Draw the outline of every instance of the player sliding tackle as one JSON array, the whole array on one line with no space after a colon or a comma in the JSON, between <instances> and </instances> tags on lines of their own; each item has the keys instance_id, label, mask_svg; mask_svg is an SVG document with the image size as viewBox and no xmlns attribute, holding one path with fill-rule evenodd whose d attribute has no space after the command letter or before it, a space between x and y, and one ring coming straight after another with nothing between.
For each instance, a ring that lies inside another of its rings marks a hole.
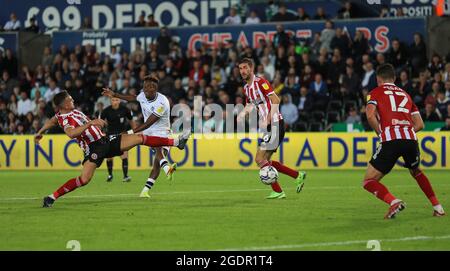
<instances>
[{"instance_id":1,"label":"player sliding tackle","mask_svg":"<svg viewBox=\"0 0 450 271\"><path fill-rule=\"evenodd\" d=\"M139 95L125 95L113 92L110 89L104 88L102 94L112 98L119 98L129 102L138 101L140 104L144 118L144 123L141 125L127 132L131 134L142 132L144 135L151 136L156 136L165 138L169 137L171 133L170 126L170 105L168 99L162 94L158 92L158 85L159 81L157 77L153 76L148 76L144 78L143 89ZM162 167L166 175L169 180L172 180L177 164L170 165L166 157L169 154L170 148L166 146L166 147L155 147L156 155L154 159L152 170L142 191L139 197L150 197L149 193L160 173Z\"/></svg>"},{"instance_id":2,"label":"player sliding tackle","mask_svg":"<svg viewBox=\"0 0 450 271\"><path fill-rule=\"evenodd\" d=\"M268 133L264 136L263 141L257 150L255 160L259 167L263 168L267 166L272 166L278 171L291 177L296 180L297 187L296 189L298 194L302 190L306 173L302 171L297 171L290 168L277 161L270 161L271 157L276 151L283 140L285 132L284 122L281 114L278 108L280 101L279 97L275 94L271 85L267 80L254 74L254 63L252 59L244 58L239 63L239 69L241 76L246 83L244 87L244 94L247 104L243 111L238 115L238 121L243 121L247 113L248 114L256 107L260 117L263 121ZM271 184L273 192L266 198L271 199L283 198L287 197L277 181Z\"/></svg>"},{"instance_id":3,"label":"player sliding tackle","mask_svg":"<svg viewBox=\"0 0 450 271\"><path fill-rule=\"evenodd\" d=\"M395 217L397 213L405 208L404 202L391 194L388 190L380 181L385 175L389 173L401 155L405 163L403 166L409 169L411 175L416 181L431 203L434 209L433 216L441 216L445 215L444 209L440 204L427 177L419 167L420 161L420 153L418 145L416 133L423 129L424 124L417 107L409 96L405 91L394 84L395 80L395 71L393 66L389 64L383 64L378 67L376 72L377 76L378 87L372 90L367 97L367 102L366 113L369 124L380 137L380 143L368 166L364 180L363 187L378 198L390 205L390 207L384 219L390 219Z\"/></svg>"},{"instance_id":4,"label":"player sliding tackle","mask_svg":"<svg viewBox=\"0 0 450 271\"><path fill-rule=\"evenodd\" d=\"M84 153L83 168L80 176L70 179L53 193L43 199L43 207L51 207L54 201L65 194L89 183L95 172L96 168L100 166L105 158L120 156L124 152L138 145L144 145L152 147L171 146L176 146L183 150L190 135L190 131L181 135L177 138L173 139L153 136L129 134L106 137L101 128L105 125L105 121L101 119L90 120L86 115L75 109L73 98L65 91L55 95L53 102L58 111L58 113L44 124L35 136L35 143L38 144L44 132L54 126L59 125L70 138L75 138Z\"/></svg>"}]
</instances>

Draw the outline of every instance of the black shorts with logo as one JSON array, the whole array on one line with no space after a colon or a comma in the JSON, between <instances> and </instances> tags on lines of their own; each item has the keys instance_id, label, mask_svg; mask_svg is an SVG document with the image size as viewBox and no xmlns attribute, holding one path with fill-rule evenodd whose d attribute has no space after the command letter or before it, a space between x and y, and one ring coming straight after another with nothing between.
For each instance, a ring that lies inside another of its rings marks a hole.
<instances>
[{"instance_id":1,"label":"black shorts with logo","mask_svg":"<svg viewBox=\"0 0 450 271\"><path fill-rule=\"evenodd\" d=\"M263 136L262 140L259 145L260 148L267 151L271 151L276 152L279 146L282 142L285 136L285 129L284 120L282 119L277 122L271 123L271 124L267 126L267 132L264 133Z\"/></svg>"},{"instance_id":2,"label":"black shorts with logo","mask_svg":"<svg viewBox=\"0 0 450 271\"><path fill-rule=\"evenodd\" d=\"M410 169L415 169L419 167L420 161L420 152L417 140L410 140L401 139L397 140L393 140L381 143L378 147L375 153L369 163L376 169L385 174L389 173L394 166L397 161L399 157L403 157L404 163L404 167Z\"/></svg>"},{"instance_id":3,"label":"black shorts with logo","mask_svg":"<svg viewBox=\"0 0 450 271\"><path fill-rule=\"evenodd\" d=\"M99 167L100 167L104 159L122 155L123 153L120 148L121 135L110 135L94 142L88 145L88 148L85 153L85 157L83 161L83 165L87 160L94 163Z\"/></svg>"}]
</instances>

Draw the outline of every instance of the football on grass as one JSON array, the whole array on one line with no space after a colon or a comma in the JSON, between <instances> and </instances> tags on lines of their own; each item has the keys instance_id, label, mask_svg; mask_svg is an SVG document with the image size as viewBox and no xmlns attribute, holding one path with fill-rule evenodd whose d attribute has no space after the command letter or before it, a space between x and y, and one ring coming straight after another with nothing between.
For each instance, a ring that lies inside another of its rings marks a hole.
<instances>
[{"instance_id":1,"label":"football on grass","mask_svg":"<svg viewBox=\"0 0 450 271\"><path fill-rule=\"evenodd\" d=\"M266 166L262 168L261 168L259 173L261 182L262 182L265 184L269 185L277 181L278 179L278 173L276 169L274 167L270 166Z\"/></svg>"}]
</instances>

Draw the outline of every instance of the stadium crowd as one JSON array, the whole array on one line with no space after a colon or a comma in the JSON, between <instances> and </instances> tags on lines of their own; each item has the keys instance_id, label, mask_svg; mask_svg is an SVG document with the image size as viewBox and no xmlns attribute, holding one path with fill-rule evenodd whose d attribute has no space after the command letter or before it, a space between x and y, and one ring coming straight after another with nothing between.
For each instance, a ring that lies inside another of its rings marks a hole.
<instances>
[{"instance_id":1,"label":"stadium crowd","mask_svg":"<svg viewBox=\"0 0 450 271\"><path fill-rule=\"evenodd\" d=\"M209 47L205 44L195 51L187 51L171 38L170 28L162 27L156 42L144 49L138 42L134 51L128 53L113 46L110 54L100 54L93 45L80 46L70 49L64 45L54 54L50 48L45 48L40 65L33 70L26 66L18 67L18 59L9 48L0 56L0 134L33 134L55 113L51 102L54 95L64 89L73 97L78 108L91 117L98 117L110 103L109 99L101 96L101 88L108 87L115 91L128 94L139 94L144 76L152 72L160 76L159 91L168 97L172 105L182 103L193 107L195 95L203 96L203 105L214 103L222 105L244 103L243 84L236 63L241 57L250 57L256 62L256 74L267 78L282 101L280 109L284 117L287 129L291 131L317 131L330 130L332 122L361 123L366 130L370 130L365 117L365 104L367 93L376 86L375 70L378 65L387 62L394 64L398 75L397 84L409 93L418 106L425 121L446 121L445 129L450 130L450 54L446 56L433 55L427 59L427 46L421 35L416 33L411 44L406 44L396 39L390 40L391 48L383 54L375 52L361 32L357 31L354 36L334 26L332 21L319 10L314 19L323 19L324 28L309 40L295 39L288 35L281 23L277 25L277 32L272 41L262 41L256 49L232 42L221 44L216 48ZM300 7L297 14L286 14L286 8L280 4L272 16L273 21L303 20L310 17ZM220 132L224 129L220 123L215 123L214 118L205 117L203 124L205 131ZM135 102L128 105L137 121L142 121L139 105ZM158 23L151 17L143 18L140 26L158 27ZM352 18L351 7L344 7L336 16L340 18ZM231 9L224 23L234 23L237 9ZM245 23L259 22L254 11L249 11ZM87 28L90 21L85 20Z\"/></svg>"}]
</instances>

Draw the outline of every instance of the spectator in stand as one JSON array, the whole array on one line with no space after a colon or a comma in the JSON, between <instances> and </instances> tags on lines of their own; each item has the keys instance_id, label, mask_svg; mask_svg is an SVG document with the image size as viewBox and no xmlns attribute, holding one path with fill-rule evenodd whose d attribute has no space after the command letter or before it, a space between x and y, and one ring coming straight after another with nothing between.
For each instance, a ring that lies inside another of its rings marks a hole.
<instances>
[{"instance_id":1,"label":"spectator in stand","mask_svg":"<svg viewBox=\"0 0 450 271\"><path fill-rule=\"evenodd\" d=\"M3 28L6 31L19 31L21 27L21 22L17 19L17 15L15 13L11 13L10 16L10 20L6 22L6 23Z\"/></svg>"},{"instance_id":2,"label":"spectator in stand","mask_svg":"<svg viewBox=\"0 0 450 271\"><path fill-rule=\"evenodd\" d=\"M310 20L310 16L308 15L303 7L299 7L297 10L297 19L301 21L306 21Z\"/></svg>"},{"instance_id":3,"label":"spectator in stand","mask_svg":"<svg viewBox=\"0 0 450 271\"><path fill-rule=\"evenodd\" d=\"M7 48L5 52L5 56L3 60L4 70L8 71L9 74L12 79L16 78L18 74L18 61L16 57L11 49Z\"/></svg>"},{"instance_id":4,"label":"spectator in stand","mask_svg":"<svg viewBox=\"0 0 450 271\"><path fill-rule=\"evenodd\" d=\"M404 9L400 7L396 9L395 17L405 17L405 15L403 10Z\"/></svg>"},{"instance_id":5,"label":"spectator in stand","mask_svg":"<svg viewBox=\"0 0 450 271\"><path fill-rule=\"evenodd\" d=\"M450 100L445 94L445 90L439 90L439 91L436 96L436 108L439 112L440 117L442 118L448 115L447 109L450 104Z\"/></svg>"},{"instance_id":6,"label":"spectator in stand","mask_svg":"<svg viewBox=\"0 0 450 271\"><path fill-rule=\"evenodd\" d=\"M341 87L341 94L343 98L349 97L349 98L354 100L358 97L359 91L361 89L360 85L361 83L359 76L354 72L354 68L351 66L347 65L346 68L346 74L341 76L341 85L343 89Z\"/></svg>"},{"instance_id":7,"label":"spectator in stand","mask_svg":"<svg viewBox=\"0 0 450 271\"><path fill-rule=\"evenodd\" d=\"M439 130L442 131L450 131L450 116L447 116L445 120L445 125Z\"/></svg>"},{"instance_id":8,"label":"spectator in stand","mask_svg":"<svg viewBox=\"0 0 450 271\"><path fill-rule=\"evenodd\" d=\"M290 40L290 38L288 34L286 33L282 24L277 24L276 28L277 30L273 40L274 47L277 48L280 46L282 46L285 50L289 46Z\"/></svg>"},{"instance_id":9,"label":"spectator in stand","mask_svg":"<svg viewBox=\"0 0 450 271\"><path fill-rule=\"evenodd\" d=\"M298 105L297 107L300 112L308 112L308 113L312 110L314 102L313 97L306 86L302 86L300 89L300 93L298 101Z\"/></svg>"},{"instance_id":10,"label":"spectator in stand","mask_svg":"<svg viewBox=\"0 0 450 271\"><path fill-rule=\"evenodd\" d=\"M331 51L331 47L330 47L332 39L334 38L336 34L336 30L333 28L334 26L333 22L329 20L328 19L325 23L325 28L322 30L320 39L321 43L321 48L326 48L329 53Z\"/></svg>"},{"instance_id":11,"label":"spectator in stand","mask_svg":"<svg viewBox=\"0 0 450 271\"><path fill-rule=\"evenodd\" d=\"M316 13L313 18L315 20L327 20L329 17L325 12L324 8L319 6L316 11Z\"/></svg>"},{"instance_id":12,"label":"spectator in stand","mask_svg":"<svg viewBox=\"0 0 450 271\"><path fill-rule=\"evenodd\" d=\"M290 130L292 126L298 119L298 111L297 107L293 104L292 100L292 96L289 94L284 94L282 97L282 103L280 107L280 111L283 116L283 119L285 123L285 128L289 130Z\"/></svg>"},{"instance_id":13,"label":"spectator in stand","mask_svg":"<svg viewBox=\"0 0 450 271\"><path fill-rule=\"evenodd\" d=\"M395 84L404 90L412 97L414 97L414 90L412 82L409 79L408 73L406 70L402 70L398 79L397 78L398 82Z\"/></svg>"},{"instance_id":14,"label":"spectator in stand","mask_svg":"<svg viewBox=\"0 0 450 271\"><path fill-rule=\"evenodd\" d=\"M247 18L246 17L245 24L249 25L252 24L259 24L261 21L257 14L258 13L254 10L252 10Z\"/></svg>"},{"instance_id":15,"label":"spectator in stand","mask_svg":"<svg viewBox=\"0 0 450 271\"><path fill-rule=\"evenodd\" d=\"M433 104L431 103L427 103L424 110L422 110L422 118L426 123L426 121L430 122L434 122L439 121L441 120L436 110L437 110Z\"/></svg>"},{"instance_id":16,"label":"spectator in stand","mask_svg":"<svg viewBox=\"0 0 450 271\"><path fill-rule=\"evenodd\" d=\"M85 17L84 16L83 21L81 28L83 30L88 30L93 28L92 25L90 17Z\"/></svg>"},{"instance_id":17,"label":"spectator in stand","mask_svg":"<svg viewBox=\"0 0 450 271\"><path fill-rule=\"evenodd\" d=\"M149 27L159 27L159 24L156 20L155 22L154 16L153 14L149 14L147 17L147 19L146 26Z\"/></svg>"},{"instance_id":18,"label":"spectator in stand","mask_svg":"<svg viewBox=\"0 0 450 271\"><path fill-rule=\"evenodd\" d=\"M231 7L229 12L229 16L226 17L223 23L223 24L234 25L238 25L242 23L241 17L237 14L237 11L235 7Z\"/></svg>"},{"instance_id":19,"label":"spectator in stand","mask_svg":"<svg viewBox=\"0 0 450 271\"><path fill-rule=\"evenodd\" d=\"M170 35L167 27L162 27L160 30L160 34L157 38L157 53L161 61L165 61L170 52L170 46L172 41L172 37Z\"/></svg>"},{"instance_id":20,"label":"spectator in stand","mask_svg":"<svg viewBox=\"0 0 450 271\"><path fill-rule=\"evenodd\" d=\"M136 44L135 49L131 52L130 57L131 60L134 60L138 54L143 61L145 58L145 52L142 48L142 46L141 42L137 41Z\"/></svg>"},{"instance_id":21,"label":"spectator in stand","mask_svg":"<svg viewBox=\"0 0 450 271\"><path fill-rule=\"evenodd\" d=\"M446 62L448 63L445 66L445 70L443 71L443 75L442 77L444 82L450 81L450 62Z\"/></svg>"},{"instance_id":22,"label":"spectator in stand","mask_svg":"<svg viewBox=\"0 0 450 271\"><path fill-rule=\"evenodd\" d=\"M350 53L350 41L346 33L345 34L341 28L336 28L335 36L331 39L330 47L333 51L336 47L341 52L343 57L347 57Z\"/></svg>"},{"instance_id":23,"label":"spectator in stand","mask_svg":"<svg viewBox=\"0 0 450 271\"><path fill-rule=\"evenodd\" d=\"M351 2L350 1L346 1L341 9L338 10L338 16L336 16L340 19L347 19L356 18L356 16L354 8Z\"/></svg>"},{"instance_id":24,"label":"spectator in stand","mask_svg":"<svg viewBox=\"0 0 450 271\"><path fill-rule=\"evenodd\" d=\"M369 92L376 87L377 87L377 81L375 71L371 62L367 62L369 63L364 64L363 68L365 72L361 83L361 87Z\"/></svg>"},{"instance_id":25,"label":"spectator in stand","mask_svg":"<svg viewBox=\"0 0 450 271\"><path fill-rule=\"evenodd\" d=\"M360 124L361 122L361 118L358 114L358 112L355 107L351 107L349 110L348 115L345 122L348 124Z\"/></svg>"},{"instance_id":26,"label":"spectator in stand","mask_svg":"<svg viewBox=\"0 0 450 271\"><path fill-rule=\"evenodd\" d=\"M448 81L445 81L444 90L445 92L445 96L449 98L450 98L450 80L446 80Z\"/></svg>"},{"instance_id":27,"label":"spectator in stand","mask_svg":"<svg viewBox=\"0 0 450 271\"><path fill-rule=\"evenodd\" d=\"M267 22L271 21L272 17L278 12L278 6L275 2L274 0L268 0L268 2L265 9L266 20Z\"/></svg>"},{"instance_id":28,"label":"spectator in stand","mask_svg":"<svg viewBox=\"0 0 450 271\"><path fill-rule=\"evenodd\" d=\"M297 17L292 13L287 11L287 9L285 5L280 3L278 11L271 19L272 22L283 22L296 21L297 19Z\"/></svg>"},{"instance_id":29,"label":"spectator in stand","mask_svg":"<svg viewBox=\"0 0 450 271\"><path fill-rule=\"evenodd\" d=\"M392 43L391 47L387 53L386 58L387 56L387 61L395 67L397 73L402 70L405 69L407 63L408 57L407 59L408 54L406 49L405 49L403 44L396 38L392 39Z\"/></svg>"},{"instance_id":30,"label":"spectator in stand","mask_svg":"<svg viewBox=\"0 0 450 271\"><path fill-rule=\"evenodd\" d=\"M121 54L117 51L117 47L116 46L112 46L111 49L110 57L113 61L113 64L115 68L120 62L121 64Z\"/></svg>"},{"instance_id":31,"label":"spectator in stand","mask_svg":"<svg viewBox=\"0 0 450 271\"><path fill-rule=\"evenodd\" d=\"M414 37L414 42L411 44L410 49L410 56L412 69L413 77L418 77L416 76L420 73L418 72L423 69L427 63L426 58L426 46L424 42L421 34L415 32Z\"/></svg>"},{"instance_id":32,"label":"spectator in stand","mask_svg":"<svg viewBox=\"0 0 450 271\"><path fill-rule=\"evenodd\" d=\"M57 94L61 92L60 88L58 87L57 86L56 82L54 79L50 79L48 87L45 93L44 100L45 98L46 103L51 103L53 99L53 97Z\"/></svg>"},{"instance_id":33,"label":"spectator in stand","mask_svg":"<svg viewBox=\"0 0 450 271\"><path fill-rule=\"evenodd\" d=\"M436 54L433 54L432 58L427 67L428 71L430 71L430 73L432 77L437 73L438 73L443 70L444 70L444 65L441 60L440 56Z\"/></svg>"},{"instance_id":34,"label":"spectator in stand","mask_svg":"<svg viewBox=\"0 0 450 271\"><path fill-rule=\"evenodd\" d=\"M142 11L138 19L138 20L135 24L134 26L137 27L145 27L146 25L145 17L145 13L143 12Z\"/></svg>"},{"instance_id":35,"label":"spectator in stand","mask_svg":"<svg viewBox=\"0 0 450 271\"><path fill-rule=\"evenodd\" d=\"M353 42L353 55L355 58L355 60L361 58L361 56L369 52L370 47L367 39L364 35L360 30L358 30L355 32L355 36Z\"/></svg>"},{"instance_id":36,"label":"spectator in stand","mask_svg":"<svg viewBox=\"0 0 450 271\"><path fill-rule=\"evenodd\" d=\"M381 9L379 17L382 18L386 18L391 16L390 13L389 8L385 5L383 5Z\"/></svg>"},{"instance_id":37,"label":"spectator in stand","mask_svg":"<svg viewBox=\"0 0 450 271\"><path fill-rule=\"evenodd\" d=\"M30 25L29 26L25 28L25 31L37 33L39 33L39 26L38 26L35 18L34 16L30 18L29 23Z\"/></svg>"},{"instance_id":38,"label":"spectator in stand","mask_svg":"<svg viewBox=\"0 0 450 271\"><path fill-rule=\"evenodd\" d=\"M204 71L202 66L200 60L195 60L193 64L193 66L189 73L189 79L193 80L198 84L201 79L202 79L204 75Z\"/></svg>"},{"instance_id":39,"label":"spectator in stand","mask_svg":"<svg viewBox=\"0 0 450 271\"><path fill-rule=\"evenodd\" d=\"M33 108L32 102L28 97L27 93L24 91L22 91L21 94L20 99L17 104L17 113L19 117L25 116L28 112L32 112Z\"/></svg>"}]
</instances>

